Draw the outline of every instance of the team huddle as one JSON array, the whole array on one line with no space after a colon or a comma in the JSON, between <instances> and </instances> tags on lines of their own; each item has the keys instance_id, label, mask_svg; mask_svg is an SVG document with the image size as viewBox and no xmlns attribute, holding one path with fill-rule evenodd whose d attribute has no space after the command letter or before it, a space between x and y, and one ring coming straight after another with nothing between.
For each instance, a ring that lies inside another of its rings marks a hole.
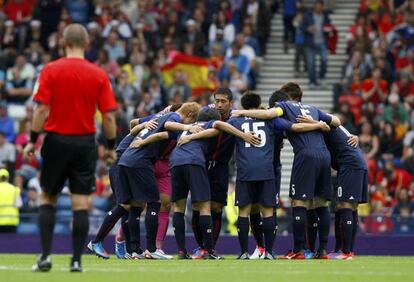
<instances>
[{"instance_id":1,"label":"team huddle","mask_svg":"<svg viewBox=\"0 0 414 282\"><path fill-rule=\"evenodd\" d=\"M237 167L235 204L239 209L237 224L240 253L237 259L275 259L273 247L277 231L277 214L281 177L280 153L283 146L283 139L287 137L295 153L292 170L289 195L291 199L294 247L279 259L353 259L353 247L358 226L357 204L367 202L367 168L361 150L357 147L358 138L348 133L337 117L322 112L313 106L302 104L302 90L298 84L290 82L274 92L269 101L269 109L262 109L260 95L247 91L241 98L242 110L232 110L232 91L227 88L218 88L214 93L214 105L203 107L193 102L170 106L161 113L131 121L131 131L120 143L116 149L117 161L109 170L112 188L118 205L107 214L97 235L88 245L88 249L104 259L110 258L101 243L120 218L122 223L116 238L116 254L118 258L139 259L172 259L162 250L172 208L174 233L178 249L178 259L223 259L214 251L220 234L223 208L226 204L229 179L229 162L234 155ZM188 253L185 242L185 212L190 194L192 209L192 228L198 247L192 256ZM335 199L335 228L336 246L332 253L326 252L330 227L330 216L328 203ZM140 235L140 219L145 209L146 249L141 248ZM256 248L253 254L248 253L248 236L250 229L256 241ZM332 193L331 167L337 171L337 182ZM315 247L318 236L319 246Z\"/></svg>"}]
</instances>

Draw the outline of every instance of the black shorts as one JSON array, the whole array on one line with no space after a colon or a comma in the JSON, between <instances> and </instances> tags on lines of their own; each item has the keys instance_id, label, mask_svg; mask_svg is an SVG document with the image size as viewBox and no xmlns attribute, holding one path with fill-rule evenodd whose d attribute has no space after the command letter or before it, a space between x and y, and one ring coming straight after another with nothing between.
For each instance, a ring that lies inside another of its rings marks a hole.
<instances>
[{"instance_id":1,"label":"black shorts","mask_svg":"<svg viewBox=\"0 0 414 282\"><path fill-rule=\"evenodd\" d=\"M68 136L51 133L47 133L44 139L41 151L42 162L41 167L41 175L40 180L41 186L44 192L50 195L58 195L63 188L65 181L69 179L69 188L72 194L88 195L92 193L95 187L95 173L97 158L97 154L94 135Z\"/></svg>"},{"instance_id":2,"label":"black shorts","mask_svg":"<svg viewBox=\"0 0 414 282\"><path fill-rule=\"evenodd\" d=\"M227 198L229 178L229 171L228 164L219 163L215 163L215 165L208 163L207 162L208 175L211 192L211 201L219 203L223 205L227 205Z\"/></svg>"},{"instance_id":3,"label":"black shorts","mask_svg":"<svg viewBox=\"0 0 414 282\"><path fill-rule=\"evenodd\" d=\"M277 201L279 191L277 191L274 179L269 180L255 181L244 181L236 180L236 199L235 206L243 207L249 204L260 204L264 206L271 207L277 207L278 199Z\"/></svg>"},{"instance_id":4,"label":"black shorts","mask_svg":"<svg viewBox=\"0 0 414 282\"><path fill-rule=\"evenodd\" d=\"M295 154L291 176L289 196L293 199L300 200L311 200L316 196L321 197L327 200L331 200L332 194L331 163L330 155L327 150L303 150Z\"/></svg>"},{"instance_id":5,"label":"black shorts","mask_svg":"<svg viewBox=\"0 0 414 282\"><path fill-rule=\"evenodd\" d=\"M153 169L149 168L132 168L119 165L119 196L118 203L126 204L133 200L137 202L144 203L148 203L160 201L160 197L156 179L154 173Z\"/></svg>"},{"instance_id":6,"label":"black shorts","mask_svg":"<svg viewBox=\"0 0 414 282\"><path fill-rule=\"evenodd\" d=\"M210 187L207 174L207 171L205 167L196 165L192 165L185 165L177 166L172 168L172 202L176 202L179 200L188 198L188 193L191 192L191 202L203 202L210 201L211 196Z\"/></svg>"},{"instance_id":7,"label":"black shorts","mask_svg":"<svg viewBox=\"0 0 414 282\"><path fill-rule=\"evenodd\" d=\"M120 186L119 181L120 183L119 169L120 171L118 164L115 164L111 166L108 173L109 174L110 186L112 190L114 197L118 205L119 203L120 205L119 199L121 198L120 191Z\"/></svg>"},{"instance_id":8,"label":"black shorts","mask_svg":"<svg viewBox=\"0 0 414 282\"><path fill-rule=\"evenodd\" d=\"M368 203L368 175L367 170L360 169L340 168L337 175L337 184L335 187L336 201L340 202L361 203Z\"/></svg>"}]
</instances>

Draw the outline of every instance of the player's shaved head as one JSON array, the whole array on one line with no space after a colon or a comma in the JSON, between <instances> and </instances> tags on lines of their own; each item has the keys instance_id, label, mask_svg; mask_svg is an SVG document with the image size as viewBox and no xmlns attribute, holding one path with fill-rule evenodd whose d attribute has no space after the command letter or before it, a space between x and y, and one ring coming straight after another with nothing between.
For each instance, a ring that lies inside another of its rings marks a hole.
<instances>
[{"instance_id":1,"label":"player's shaved head","mask_svg":"<svg viewBox=\"0 0 414 282\"><path fill-rule=\"evenodd\" d=\"M88 34L86 28L79 24L69 24L65 29L63 33L64 40L65 44L66 45L71 48L85 48L85 47L88 42Z\"/></svg>"},{"instance_id":2,"label":"player's shaved head","mask_svg":"<svg viewBox=\"0 0 414 282\"><path fill-rule=\"evenodd\" d=\"M261 99L260 95L250 91L246 91L243 95L241 99L241 104L243 108L244 109L248 110L249 109L257 109L260 107L261 103Z\"/></svg>"},{"instance_id":3,"label":"player's shaved head","mask_svg":"<svg viewBox=\"0 0 414 282\"><path fill-rule=\"evenodd\" d=\"M303 94L302 90L298 83L294 82L289 82L282 86L280 90L288 94L290 99L296 101L301 102Z\"/></svg>"}]
</instances>

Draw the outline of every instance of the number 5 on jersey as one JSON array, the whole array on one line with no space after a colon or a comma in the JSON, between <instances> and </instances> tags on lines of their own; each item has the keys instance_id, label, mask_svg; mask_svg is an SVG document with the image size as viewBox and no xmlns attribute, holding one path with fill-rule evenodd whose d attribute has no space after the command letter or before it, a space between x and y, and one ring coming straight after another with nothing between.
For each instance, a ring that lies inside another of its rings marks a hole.
<instances>
[{"instance_id":1,"label":"number 5 on jersey","mask_svg":"<svg viewBox=\"0 0 414 282\"><path fill-rule=\"evenodd\" d=\"M244 132L246 133L250 132L254 132L261 140L261 144L255 147L263 147L266 143L266 134L264 130L258 128L266 126L264 122L255 122L253 123L252 124L252 128L250 128L250 123L243 123L241 127ZM251 147L251 144L245 142L245 147Z\"/></svg>"}]
</instances>

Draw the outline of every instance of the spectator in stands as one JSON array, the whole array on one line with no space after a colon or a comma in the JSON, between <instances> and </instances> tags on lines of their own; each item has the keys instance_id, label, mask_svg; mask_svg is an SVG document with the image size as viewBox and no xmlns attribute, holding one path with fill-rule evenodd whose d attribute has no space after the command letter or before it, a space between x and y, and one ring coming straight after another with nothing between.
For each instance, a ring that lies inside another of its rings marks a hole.
<instances>
[{"instance_id":1,"label":"spectator in stands","mask_svg":"<svg viewBox=\"0 0 414 282\"><path fill-rule=\"evenodd\" d=\"M16 161L16 151L15 146L14 144L7 141L6 136L4 132L0 131L0 168L4 168L8 170L9 172L13 173L14 171L14 165Z\"/></svg>"},{"instance_id":2,"label":"spectator in stands","mask_svg":"<svg viewBox=\"0 0 414 282\"><path fill-rule=\"evenodd\" d=\"M94 63L97 65L101 68L107 73L111 80L112 81L118 76L119 72L119 70L118 63L114 60L109 58L109 52L105 49L101 49L98 54L98 60Z\"/></svg>"},{"instance_id":3,"label":"spectator in stands","mask_svg":"<svg viewBox=\"0 0 414 282\"><path fill-rule=\"evenodd\" d=\"M7 102L15 104L24 104L32 94L33 80L26 78L21 78L21 73L14 67L11 71L12 78L6 82L6 88L5 86Z\"/></svg>"},{"instance_id":4,"label":"spectator in stands","mask_svg":"<svg viewBox=\"0 0 414 282\"><path fill-rule=\"evenodd\" d=\"M31 21L32 17L33 2L20 0L10 0L4 7L4 12L7 16L13 22L16 29L16 36L18 39L18 50L23 51L27 39L29 28L29 22Z\"/></svg>"},{"instance_id":5,"label":"spectator in stands","mask_svg":"<svg viewBox=\"0 0 414 282\"><path fill-rule=\"evenodd\" d=\"M226 59L226 61L223 65L220 75L221 79L224 79L229 77L230 76L229 63L233 63L236 67L238 72L246 76L248 75L250 70L249 61L247 57L240 52L240 48L237 44L233 44L232 49L231 55L230 57Z\"/></svg>"},{"instance_id":6,"label":"spectator in stands","mask_svg":"<svg viewBox=\"0 0 414 282\"><path fill-rule=\"evenodd\" d=\"M302 9L298 9L295 17L293 23L294 28L295 26L295 36L294 40L295 44L295 77L298 77L300 73L301 73L300 68L301 61L303 61L304 68L304 72L307 72L307 62L306 58L305 39L305 35L301 27L304 19L304 9L300 8Z\"/></svg>"},{"instance_id":7,"label":"spectator in stands","mask_svg":"<svg viewBox=\"0 0 414 282\"><path fill-rule=\"evenodd\" d=\"M380 139L380 153L382 158L385 159L400 158L402 154L402 140L397 138L396 133L396 128L390 123L385 123L383 130L381 130L379 135Z\"/></svg>"},{"instance_id":8,"label":"spectator in stands","mask_svg":"<svg viewBox=\"0 0 414 282\"><path fill-rule=\"evenodd\" d=\"M400 102L400 98L398 94L397 93L393 93L389 95L388 100L388 105L384 107L383 112L381 116L381 120L387 123L393 123L393 121L397 127L401 123L404 127L408 127L408 121L409 117L408 112L404 104ZM402 135L405 135L405 131L404 134Z\"/></svg>"},{"instance_id":9,"label":"spectator in stands","mask_svg":"<svg viewBox=\"0 0 414 282\"><path fill-rule=\"evenodd\" d=\"M409 196L408 190L400 190L398 194L398 201L397 205L393 208L394 224L394 232L401 233L411 233L414 229L414 221L412 217L414 214L414 203Z\"/></svg>"},{"instance_id":10,"label":"spectator in stands","mask_svg":"<svg viewBox=\"0 0 414 282\"><path fill-rule=\"evenodd\" d=\"M108 36L107 42L105 43L104 48L108 53L109 59L111 60L115 60L115 61L126 56L125 49L123 45L123 43L119 38L118 34L114 32L111 32Z\"/></svg>"},{"instance_id":11,"label":"spectator in stands","mask_svg":"<svg viewBox=\"0 0 414 282\"><path fill-rule=\"evenodd\" d=\"M174 96L177 102L177 95L179 96L179 100L182 102L187 101L191 96L191 87L187 84L186 80L186 76L184 72L180 71L178 71L174 73L174 83L168 88L167 93L168 97L168 101L174 100L173 98Z\"/></svg>"},{"instance_id":12,"label":"spectator in stands","mask_svg":"<svg viewBox=\"0 0 414 282\"><path fill-rule=\"evenodd\" d=\"M367 60L364 56L362 52L361 52L357 50L352 53L352 54L351 58L345 67L344 72L344 76L348 83L350 83L350 82L353 77L354 72L358 72L359 77L363 79L364 78L369 74L370 70L370 65Z\"/></svg>"},{"instance_id":13,"label":"spectator in stands","mask_svg":"<svg viewBox=\"0 0 414 282\"><path fill-rule=\"evenodd\" d=\"M377 105L386 101L388 93L388 82L382 79L381 75L381 71L379 68L375 68L372 73L372 77L363 81L362 86L362 97L365 102L371 102Z\"/></svg>"},{"instance_id":14,"label":"spectator in stands","mask_svg":"<svg viewBox=\"0 0 414 282\"><path fill-rule=\"evenodd\" d=\"M314 5L313 12L307 14L302 25L305 35L306 53L310 88L314 88L318 83L316 76L316 55L319 55L321 64L320 68L319 79L321 84L324 85L324 81L327 69L328 51L327 47L328 39L328 32L325 32L325 26L330 24L330 20L328 15L324 13L324 4L322 0L317 0Z\"/></svg>"},{"instance_id":15,"label":"spectator in stands","mask_svg":"<svg viewBox=\"0 0 414 282\"><path fill-rule=\"evenodd\" d=\"M284 50L285 53L288 53L289 44L293 44L295 37L295 28L293 23L297 10L297 0L285 0L283 4L283 22L284 30L283 34Z\"/></svg>"},{"instance_id":16,"label":"spectator in stands","mask_svg":"<svg viewBox=\"0 0 414 282\"><path fill-rule=\"evenodd\" d=\"M154 103L154 110L159 111L163 109L163 108L167 106L168 102L167 94L165 89L161 84L160 86L159 78L154 75L149 78L149 82L146 91L150 94L152 98L151 98Z\"/></svg>"},{"instance_id":17,"label":"spectator in stands","mask_svg":"<svg viewBox=\"0 0 414 282\"><path fill-rule=\"evenodd\" d=\"M73 1L66 1L66 7L68 11L70 17L73 23L79 23L83 25L87 25L89 18L91 18L94 14L94 7L93 2L95 1L85 0L77 0Z\"/></svg>"},{"instance_id":18,"label":"spectator in stands","mask_svg":"<svg viewBox=\"0 0 414 282\"><path fill-rule=\"evenodd\" d=\"M242 33L244 37L245 41L246 44L253 48L254 51L257 56L261 56L262 54L258 41L254 35L253 34L253 30L250 24L245 24L243 28Z\"/></svg>"},{"instance_id":19,"label":"spectator in stands","mask_svg":"<svg viewBox=\"0 0 414 282\"><path fill-rule=\"evenodd\" d=\"M414 177L414 140L413 142L412 140L411 145L407 151L407 155L404 160L402 168L403 167L408 173L409 171L410 175Z\"/></svg>"},{"instance_id":20,"label":"spectator in stands","mask_svg":"<svg viewBox=\"0 0 414 282\"><path fill-rule=\"evenodd\" d=\"M2 168L0 170L0 233L16 233L19 222L19 208L22 204L21 195L21 190L13 185L9 183L9 173L6 169Z\"/></svg>"},{"instance_id":21,"label":"spectator in stands","mask_svg":"<svg viewBox=\"0 0 414 282\"><path fill-rule=\"evenodd\" d=\"M184 48L185 44L190 43L193 47L195 57L196 56L204 57L207 53L206 44L206 39L203 33L197 29L196 23L193 19L189 19L186 23L186 32L182 35L181 40L181 50L184 51Z\"/></svg>"},{"instance_id":22,"label":"spectator in stands","mask_svg":"<svg viewBox=\"0 0 414 282\"><path fill-rule=\"evenodd\" d=\"M32 186L29 186L25 194L22 207L20 209L20 213L37 213L39 209L40 205L40 194L36 187Z\"/></svg>"},{"instance_id":23,"label":"spectator in stands","mask_svg":"<svg viewBox=\"0 0 414 282\"><path fill-rule=\"evenodd\" d=\"M128 113L131 114L133 113L133 110L138 102L139 98L139 94L137 90L128 80L128 73L125 71L121 71L117 79L117 83L115 89L115 93L117 97L122 97L123 100Z\"/></svg>"},{"instance_id":24,"label":"spectator in stands","mask_svg":"<svg viewBox=\"0 0 414 282\"><path fill-rule=\"evenodd\" d=\"M393 225L392 221L388 216L387 210L385 209L383 203L380 201L376 200L371 202L372 210L372 216L370 216L366 218L364 223L366 232L368 233L379 234L389 233L393 230Z\"/></svg>"},{"instance_id":25,"label":"spectator in stands","mask_svg":"<svg viewBox=\"0 0 414 282\"><path fill-rule=\"evenodd\" d=\"M235 38L235 29L233 24L229 22L228 18L226 16L224 11L219 11L216 16L216 20L210 25L209 32L209 42L213 42L216 41L216 37L218 29L223 31L223 39L228 45L232 44Z\"/></svg>"},{"instance_id":26,"label":"spectator in stands","mask_svg":"<svg viewBox=\"0 0 414 282\"><path fill-rule=\"evenodd\" d=\"M262 55L266 54L266 44L267 44L270 33L271 22L272 14L277 3L271 0L266 0L262 2L260 3L262 3L259 8L259 16L257 26L257 30L256 32L260 47L261 53Z\"/></svg>"},{"instance_id":27,"label":"spectator in stands","mask_svg":"<svg viewBox=\"0 0 414 282\"><path fill-rule=\"evenodd\" d=\"M7 141L12 143L15 139L15 135L14 122L13 118L9 117L8 114L8 110L7 103L4 101L0 101L0 126L1 130L5 136Z\"/></svg>"},{"instance_id":28,"label":"spectator in stands","mask_svg":"<svg viewBox=\"0 0 414 282\"><path fill-rule=\"evenodd\" d=\"M377 165L376 164L376 158L380 148L380 143L379 139L377 135L373 133L372 125L368 122L363 122L361 129L361 133L359 137L359 145L364 153L367 162L369 173L369 182L373 184L375 177L375 173Z\"/></svg>"},{"instance_id":29,"label":"spectator in stands","mask_svg":"<svg viewBox=\"0 0 414 282\"><path fill-rule=\"evenodd\" d=\"M410 182L413 180L413 176L412 176L406 171L404 169L396 168L392 162L386 162L384 169L380 171L377 175L377 183L385 187L391 197L396 198L400 190L404 189L408 190Z\"/></svg>"}]
</instances>

